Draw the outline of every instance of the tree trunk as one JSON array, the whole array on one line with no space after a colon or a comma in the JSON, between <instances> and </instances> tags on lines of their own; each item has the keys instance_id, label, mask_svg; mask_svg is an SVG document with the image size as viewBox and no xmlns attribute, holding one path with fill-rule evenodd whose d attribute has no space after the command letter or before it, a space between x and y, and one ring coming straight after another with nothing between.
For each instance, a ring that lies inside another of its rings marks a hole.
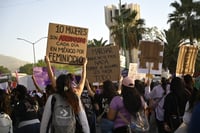
<instances>
[{"instance_id":1,"label":"tree trunk","mask_svg":"<svg viewBox=\"0 0 200 133\"><path fill-rule=\"evenodd\" d=\"M132 58L131 63L137 63L138 61L138 49L137 48L133 48L131 51L131 60Z\"/></svg>"}]
</instances>

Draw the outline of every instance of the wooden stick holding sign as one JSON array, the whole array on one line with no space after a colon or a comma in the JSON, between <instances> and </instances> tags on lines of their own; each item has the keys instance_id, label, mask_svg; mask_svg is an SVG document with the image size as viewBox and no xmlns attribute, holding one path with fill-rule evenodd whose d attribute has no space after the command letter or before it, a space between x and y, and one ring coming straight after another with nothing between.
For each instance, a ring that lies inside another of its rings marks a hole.
<instances>
[{"instance_id":1,"label":"wooden stick holding sign","mask_svg":"<svg viewBox=\"0 0 200 133\"><path fill-rule=\"evenodd\" d=\"M146 75L147 79L149 80L153 78L153 77L151 73L151 63L149 62L147 62L148 66L148 73Z\"/></svg>"}]
</instances>

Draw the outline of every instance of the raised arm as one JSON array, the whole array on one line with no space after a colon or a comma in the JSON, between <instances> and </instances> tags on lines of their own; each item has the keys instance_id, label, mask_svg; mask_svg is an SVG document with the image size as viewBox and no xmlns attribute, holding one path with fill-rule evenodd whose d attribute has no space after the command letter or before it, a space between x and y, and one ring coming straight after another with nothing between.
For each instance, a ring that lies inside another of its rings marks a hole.
<instances>
[{"instance_id":1,"label":"raised arm","mask_svg":"<svg viewBox=\"0 0 200 133\"><path fill-rule=\"evenodd\" d=\"M95 93L93 92L89 83L88 79L86 79L85 82L86 88L87 86L88 94L92 97L94 97Z\"/></svg>"},{"instance_id":2,"label":"raised arm","mask_svg":"<svg viewBox=\"0 0 200 133\"><path fill-rule=\"evenodd\" d=\"M118 87L117 91L120 95L121 93L122 83L123 77L121 74L120 77Z\"/></svg>"},{"instance_id":3,"label":"raised arm","mask_svg":"<svg viewBox=\"0 0 200 133\"><path fill-rule=\"evenodd\" d=\"M45 60L47 67L48 75L49 77L53 88L56 88L56 79L54 78L54 74L52 70L52 69L48 56L45 56Z\"/></svg>"},{"instance_id":4,"label":"raised arm","mask_svg":"<svg viewBox=\"0 0 200 133\"><path fill-rule=\"evenodd\" d=\"M32 75L32 79L35 86L38 92L43 93L42 89L39 87L35 79L34 75Z\"/></svg>"},{"instance_id":5,"label":"raised arm","mask_svg":"<svg viewBox=\"0 0 200 133\"><path fill-rule=\"evenodd\" d=\"M84 63L82 68L82 72L81 79L78 86L75 88L76 90L77 95L80 96L81 96L85 83L86 77L86 68L87 62L87 58L85 58Z\"/></svg>"}]
</instances>

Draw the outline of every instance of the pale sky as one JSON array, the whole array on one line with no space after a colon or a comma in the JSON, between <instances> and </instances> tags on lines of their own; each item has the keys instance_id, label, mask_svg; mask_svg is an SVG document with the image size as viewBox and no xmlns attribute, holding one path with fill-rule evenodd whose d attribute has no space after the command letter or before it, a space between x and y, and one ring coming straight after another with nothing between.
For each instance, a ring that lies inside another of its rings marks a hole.
<instances>
[{"instance_id":1,"label":"pale sky","mask_svg":"<svg viewBox=\"0 0 200 133\"><path fill-rule=\"evenodd\" d=\"M94 39L100 40L103 36L103 40L109 40L109 33L108 29L105 24L104 6L110 5L114 5L118 6L120 0L0 0L0 54L8 56L12 56L19 59L26 61L33 62L33 49L32 45L24 41L17 40L16 38L22 38L27 40L31 42L35 42L42 37L47 37L48 33L48 27L50 22L55 23L75 26L87 28L89 29L88 38L90 40ZM168 14L175 10L169 5L176 0L121 0L121 3L124 4L136 3L140 5L140 10L141 18L145 20L146 26L151 27L156 26L160 29L168 29L168 24L167 26ZM47 43L47 39L43 39L35 44L36 61L44 58L46 51Z\"/></svg>"}]
</instances>

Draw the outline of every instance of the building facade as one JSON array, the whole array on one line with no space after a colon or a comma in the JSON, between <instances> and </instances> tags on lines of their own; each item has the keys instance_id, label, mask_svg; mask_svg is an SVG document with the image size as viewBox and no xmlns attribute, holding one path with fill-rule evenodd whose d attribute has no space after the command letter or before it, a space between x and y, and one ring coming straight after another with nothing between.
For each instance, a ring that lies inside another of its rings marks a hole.
<instances>
[{"instance_id":1,"label":"building facade","mask_svg":"<svg viewBox=\"0 0 200 133\"><path fill-rule=\"evenodd\" d=\"M118 5L118 7L114 5L109 5L104 7L105 15L105 23L109 30L109 43L114 43L114 41L112 37L111 36L111 32L110 27L116 24L115 20L112 18L120 15L120 5ZM130 9L130 11L134 11L133 10L137 11L137 14L136 19L140 19L140 6L137 4L132 4L134 3L128 4L124 3L126 4L121 5L121 10L124 9Z\"/></svg>"}]
</instances>

